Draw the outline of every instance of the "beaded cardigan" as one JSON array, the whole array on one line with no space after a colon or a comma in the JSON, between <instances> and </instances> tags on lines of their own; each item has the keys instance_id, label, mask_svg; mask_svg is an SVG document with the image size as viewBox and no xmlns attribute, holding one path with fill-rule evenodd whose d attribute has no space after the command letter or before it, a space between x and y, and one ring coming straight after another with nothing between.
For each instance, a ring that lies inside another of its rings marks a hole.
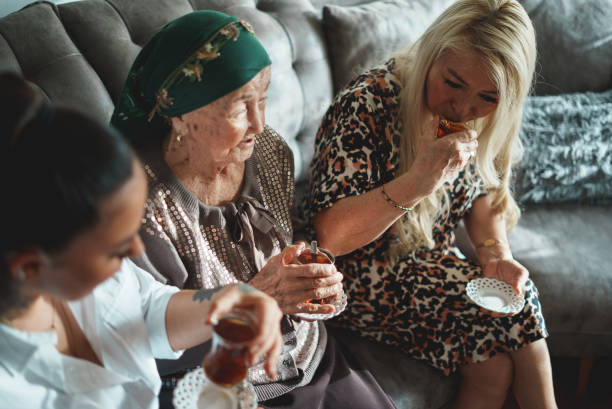
<instances>
[{"instance_id":1,"label":"beaded cardigan","mask_svg":"<svg viewBox=\"0 0 612 409\"><path fill-rule=\"evenodd\" d=\"M144 154L143 159L149 184L149 190L144 217L140 233L146 248L146 255L135 262L161 281L182 288L215 288L239 281L247 282L263 267L269 258L279 253L292 239L293 232L290 214L294 198L293 160L291 151L282 138L271 128L266 126L263 132L256 136L253 155L246 161L243 185L239 198L234 202L219 206L206 206L185 187L169 168L158 151ZM324 326L317 322L308 322L286 316L282 320L283 346L277 378L273 381L268 379L261 364L249 369L249 379L254 385L260 401L270 399L310 382L325 349L327 338ZM201 362L194 362L193 367Z\"/></svg>"}]
</instances>

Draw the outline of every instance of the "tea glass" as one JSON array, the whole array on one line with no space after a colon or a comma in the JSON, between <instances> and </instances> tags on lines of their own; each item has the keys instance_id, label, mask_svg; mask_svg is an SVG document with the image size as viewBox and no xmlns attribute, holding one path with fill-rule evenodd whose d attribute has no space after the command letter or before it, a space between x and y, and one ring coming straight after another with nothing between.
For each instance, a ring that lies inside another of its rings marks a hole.
<instances>
[{"instance_id":1,"label":"tea glass","mask_svg":"<svg viewBox=\"0 0 612 409\"><path fill-rule=\"evenodd\" d=\"M450 121L449 120L441 119L438 128L437 133L437 137L440 138L452 133L464 131L469 129L468 126L463 123Z\"/></svg>"},{"instance_id":2,"label":"tea glass","mask_svg":"<svg viewBox=\"0 0 612 409\"><path fill-rule=\"evenodd\" d=\"M246 310L235 309L225 315L213 326L212 345L210 352L205 356L202 365L205 374L209 381L201 391L198 401L198 407L205 408L213 406L224 409L237 409L239 405L239 399L232 387L246 379L248 368L248 363L250 355L247 347L248 343L255 337L255 316Z\"/></svg>"},{"instance_id":3,"label":"tea glass","mask_svg":"<svg viewBox=\"0 0 612 409\"><path fill-rule=\"evenodd\" d=\"M316 241L313 241L310 247L304 250L297 256L296 260L296 264L308 264L312 263L327 264L335 264L335 259L331 252L325 249L323 249L317 246ZM307 304L312 303L323 304L327 304L331 301L332 297L327 297L322 299L306 300L305 303Z\"/></svg>"}]
</instances>

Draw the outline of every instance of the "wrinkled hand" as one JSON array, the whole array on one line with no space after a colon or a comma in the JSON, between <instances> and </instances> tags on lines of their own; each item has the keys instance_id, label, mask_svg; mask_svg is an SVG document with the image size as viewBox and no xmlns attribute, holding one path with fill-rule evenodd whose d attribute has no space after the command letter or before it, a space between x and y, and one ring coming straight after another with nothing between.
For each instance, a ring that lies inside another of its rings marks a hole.
<instances>
[{"instance_id":1,"label":"wrinkled hand","mask_svg":"<svg viewBox=\"0 0 612 409\"><path fill-rule=\"evenodd\" d=\"M470 161L475 156L478 147L477 134L473 129L449 134L441 138L436 137L439 123L439 116L434 116L425 134L418 140L414 162L412 167L420 176L419 180L423 180L423 190L427 192L434 192L447 181L453 180L457 175Z\"/></svg>"},{"instance_id":2,"label":"wrinkled hand","mask_svg":"<svg viewBox=\"0 0 612 409\"><path fill-rule=\"evenodd\" d=\"M305 242L287 246L280 254L271 258L258 274L248 283L274 298L278 303L284 314L293 314L304 312L318 314L324 314L333 312L333 306L324 304L306 303L307 300L320 299L342 294L343 289L341 283L343 276L336 269L334 265L328 264L291 264L305 247Z\"/></svg>"},{"instance_id":3,"label":"wrinkled hand","mask_svg":"<svg viewBox=\"0 0 612 409\"><path fill-rule=\"evenodd\" d=\"M494 259L487 262L483 267L483 273L485 277L494 278L505 282L511 285L516 293L522 295L525 291L525 287L529 274L528 270L515 260L513 259Z\"/></svg>"},{"instance_id":4,"label":"wrinkled hand","mask_svg":"<svg viewBox=\"0 0 612 409\"><path fill-rule=\"evenodd\" d=\"M212 325L219 317L235 308L247 310L255 314L257 327L255 338L249 342L248 347L250 355L250 365L256 364L265 354L266 358L264 368L268 376L272 379L276 377L277 363L282 347L282 339L280 327L280 321L283 315L275 300L266 294L244 283L240 283L227 286L213 295L209 312L205 322Z\"/></svg>"}]
</instances>

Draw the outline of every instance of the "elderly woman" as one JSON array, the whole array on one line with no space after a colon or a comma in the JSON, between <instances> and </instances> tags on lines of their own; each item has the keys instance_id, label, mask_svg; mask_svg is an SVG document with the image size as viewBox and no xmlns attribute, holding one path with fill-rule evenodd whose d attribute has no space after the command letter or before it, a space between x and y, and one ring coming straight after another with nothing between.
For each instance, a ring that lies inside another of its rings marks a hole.
<instances>
[{"instance_id":1,"label":"elderly woman","mask_svg":"<svg viewBox=\"0 0 612 409\"><path fill-rule=\"evenodd\" d=\"M211 320L235 306L257 314L257 336L248 344L254 361L267 354L267 369L273 377L282 340L278 325L283 314L271 297L244 284L230 285L221 290L181 290L158 282L128 259L143 252L143 246L138 234L147 194L147 181L142 166L122 137L109 127L72 110L50 106L32 86L15 74L0 74L0 177L3 184L15 197L0 202L3 232L0 242L0 398L3 408L46 409L91 408L156 409L161 383L153 357L175 358L185 349L211 338Z\"/></svg>"},{"instance_id":2,"label":"elderly woman","mask_svg":"<svg viewBox=\"0 0 612 409\"><path fill-rule=\"evenodd\" d=\"M147 43L136 59L116 107L112 121L134 145L144 161L150 188L141 234L148 251L138 263L156 277L182 288L211 288L239 281L246 282L275 298L285 314L282 324L284 343L277 377L269 379L258 364L249 371L250 378L264 407L288 407L385 408L394 406L369 373L350 368L335 343L327 334L321 321L311 322L292 318L292 314L303 312L326 314L334 311L334 306L305 303L310 299L342 294L341 274L330 264L290 264L304 245L292 245L292 227L290 216L294 190L292 153L280 136L265 124L264 111L271 70L269 57L248 23L219 12L198 10L168 24ZM202 355L194 354L194 359L184 363L187 368L200 363ZM169 389L180 374L165 376Z\"/></svg>"},{"instance_id":3,"label":"elderly woman","mask_svg":"<svg viewBox=\"0 0 612 409\"><path fill-rule=\"evenodd\" d=\"M344 273L351 304L336 324L356 331L367 338L398 346L412 356L426 361L448 374L459 370L463 381L455 403L455 408L501 408L511 386L522 408L556 408L546 340L547 334L534 284L528 278L528 271L513 258L506 235L520 215L509 189L511 166L520 152L519 130L524 102L530 89L536 58L535 38L532 25L523 7L515 0L462 0L449 7L411 48L380 66L356 78L338 95L318 131L310 184L308 210L319 243L339 256L336 264ZM505 281L526 299L525 307L512 316L492 317L465 296L467 282L482 275ZM463 218L478 257L477 263L466 260L456 246L453 230ZM445 136L439 125L440 119L467 124Z\"/></svg>"}]
</instances>

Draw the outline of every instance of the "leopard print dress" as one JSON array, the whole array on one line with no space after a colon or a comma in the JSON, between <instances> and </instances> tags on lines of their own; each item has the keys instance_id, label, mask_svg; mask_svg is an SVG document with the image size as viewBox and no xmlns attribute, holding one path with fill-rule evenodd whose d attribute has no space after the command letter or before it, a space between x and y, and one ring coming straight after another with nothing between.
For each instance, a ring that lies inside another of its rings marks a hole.
<instances>
[{"instance_id":1,"label":"leopard print dress","mask_svg":"<svg viewBox=\"0 0 612 409\"><path fill-rule=\"evenodd\" d=\"M387 251L397 238L390 229L373 242L347 255L337 258L337 267L345 276L344 284L349 296L349 305L344 313L329 323L356 331L364 337L400 348L413 357L424 360L448 374L469 363L481 362L497 354L512 351L547 336L536 287L530 279L527 284L525 308L512 317L495 318L485 313L467 298L465 288L468 281L482 275L481 266L465 259L455 244L454 228L471 207L474 200L483 194L474 166L469 166L453 181L445 185L450 202L445 214L440 215L433 226L436 245L433 249L414 253L391 261ZM362 194L393 179L398 166L399 126L398 122L400 82L393 73L394 61L390 61L356 78L337 97L325 116L316 138L315 156L312 162L306 216L310 217L345 197Z\"/></svg>"}]
</instances>

